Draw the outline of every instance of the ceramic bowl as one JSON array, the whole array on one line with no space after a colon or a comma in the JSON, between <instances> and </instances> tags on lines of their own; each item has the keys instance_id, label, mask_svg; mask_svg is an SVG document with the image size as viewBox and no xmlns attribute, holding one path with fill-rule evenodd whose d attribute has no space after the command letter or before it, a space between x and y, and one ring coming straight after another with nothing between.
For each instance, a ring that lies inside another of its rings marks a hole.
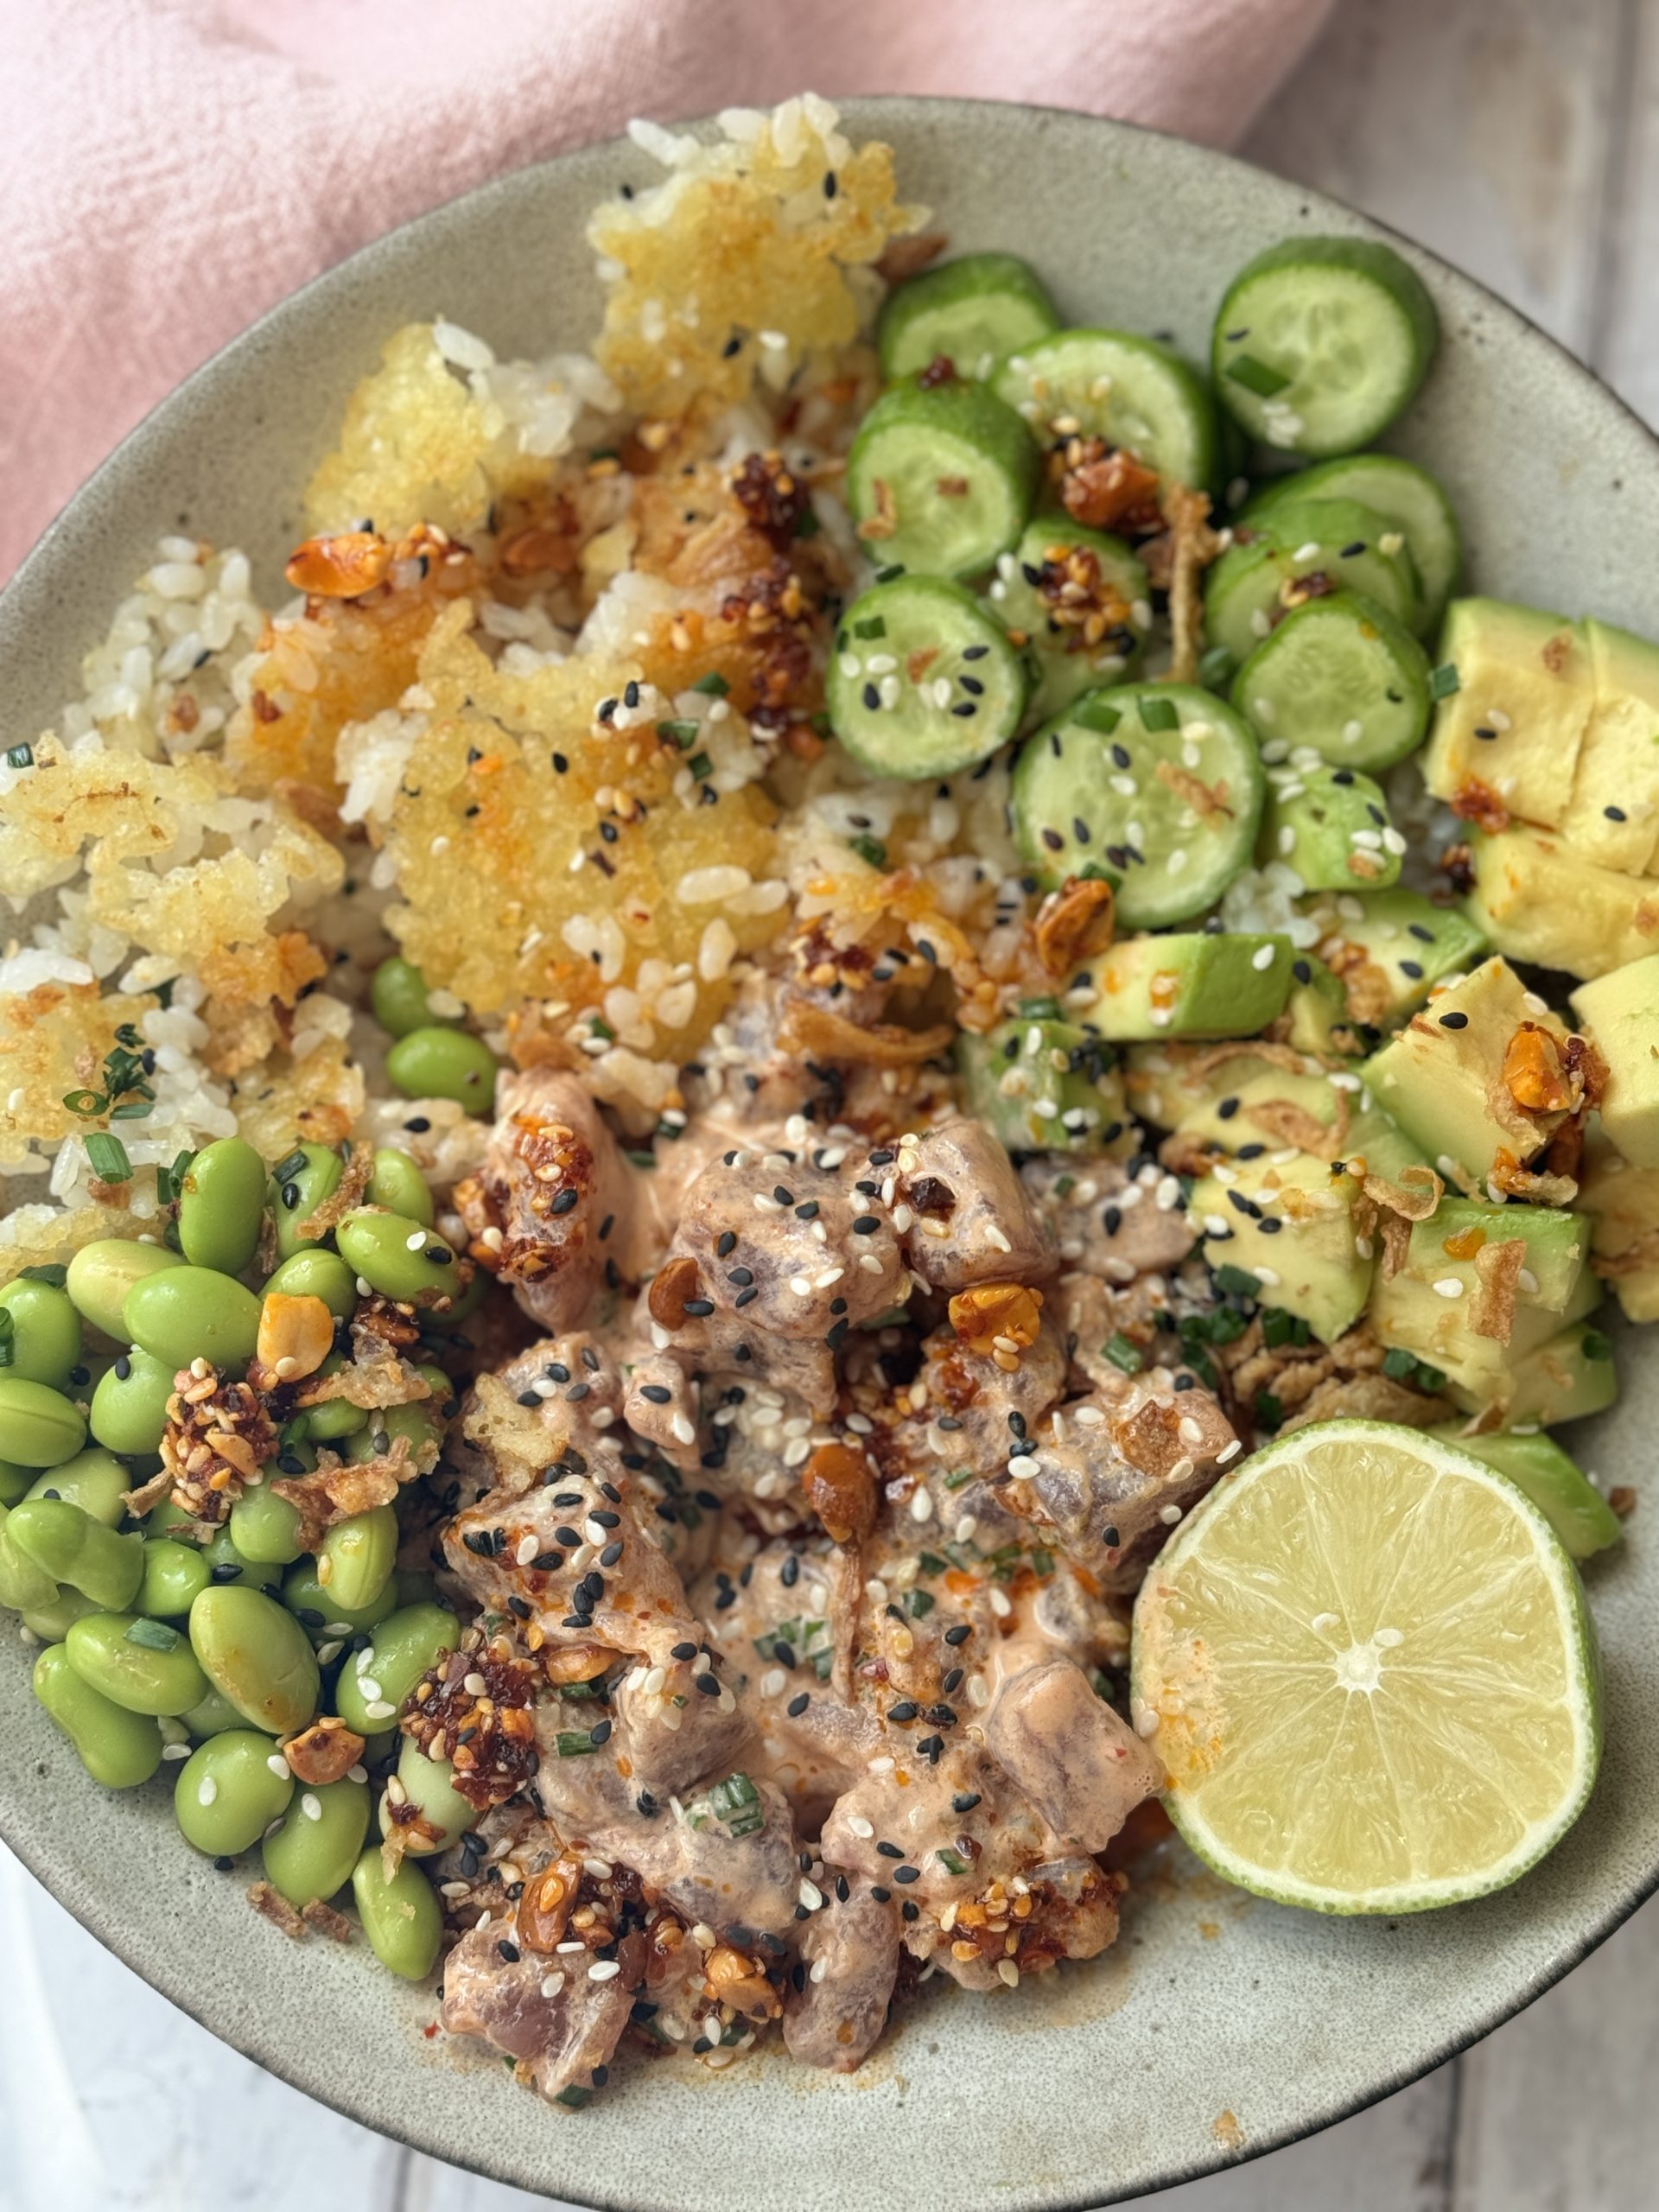
<instances>
[{"instance_id":1,"label":"ceramic bowl","mask_svg":"<svg viewBox=\"0 0 1659 2212\"><path fill-rule=\"evenodd\" d=\"M219 1875L178 1840L163 1791L121 1797L95 1789L30 1696L24 1653L0 1649L0 1825L13 1848L63 1904L145 1979L234 2046L319 2099L425 2152L581 2205L649 2212L730 2212L737 2205L828 2212L886 2201L925 2212L1100 2205L1192 2177L1316 2129L1420 2075L1542 1992L1630 1913L1659 1877L1659 1573L1639 1514L1624 1548L1589 1575L1607 1667L1607 1757L1589 1810L1560 1849L1518 1885L1481 1904L1397 1921L1329 1919L1249 1900L1180 1862L1130 1895L1121 1942L1103 1958L990 2000L931 1988L857 2075L828 2079L764 2056L715 2075L645 2063L581 2116L549 2109L513 2084L500 2062L424 2036L435 1999L393 1982L358 1945L287 1944L243 1902L245 1875ZM513 354L588 342L601 305L582 228L592 203L654 167L628 143L587 149L483 188L365 249L278 308L188 380L136 431L77 496L0 602L0 709L8 743L48 725L158 531L181 528L248 548L268 588L299 529L298 492L391 329L442 312ZM1201 357L1224 282L1258 248L1294 232L1376 233L1344 207L1217 154L1122 125L1037 109L905 99L848 103L849 129L894 145L905 194L933 207L956 248L1014 248L1038 265L1069 321L1160 333ZM1445 337L1437 366L1393 442L1438 474L1458 507L1476 587L1652 630L1659 443L1583 369L1510 308L1426 253L1404 247L1437 299ZM1573 1440L1605 1478L1637 1482L1659 1418L1659 1367L1624 1338L1623 1402Z\"/></svg>"}]
</instances>

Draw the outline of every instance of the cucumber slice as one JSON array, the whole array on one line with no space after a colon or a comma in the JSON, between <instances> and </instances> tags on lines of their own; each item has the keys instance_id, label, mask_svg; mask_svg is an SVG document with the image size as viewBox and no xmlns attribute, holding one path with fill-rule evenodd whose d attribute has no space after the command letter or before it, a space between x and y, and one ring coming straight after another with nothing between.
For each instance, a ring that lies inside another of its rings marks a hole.
<instances>
[{"instance_id":1,"label":"cucumber slice","mask_svg":"<svg viewBox=\"0 0 1659 2212\"><path fill-rule=\"evenodd\" d=\"M1279 740L1293 749L1309 747L1335 765L1376 772L1414 753L1426 737L1431 709L1428 658L1414 637L1374 601L1357 593L1343 592L1309 601L1287 615L1247 658L1231 686L1232 704L1249 720L1264 742Z\"/></svg>"},{"instance_id":2,"label":"cucumber slice","mask_svg":"<svg viewBox=\"0 0 1659 2212\"><path fill-rule=\"evenodd\" d=\"M1040 340L1060 327L1060 319L1044 286L1027 264L1011 253L985 252L961 257L918 274L889 294L879 314L876 337L883 379L890 382L918 372L941 357L950 360L959 377L984 379L1007 354Z\"/></svg>"},{"instance_id":3,"label":"cucumber slice","mask_svg":"<svg viewBox=\"0 0 1659 2212\"><path fill-rule=\"evenodd\" d=\"M1363 453L1321 462L1277 479L1256 491L1245 505L1238 519L1246 524L1265 517L1277 505L1308 499L1346 499L1359 502L1404 532L1417 569L1424 599L1422 626L1426 634L1436 628L1461 569L1461 536L1451 503L1437 480L1415 464L1390 454Z\"/></svg>"},{"instance_id":4,"label":"cucumber slice","mask_svg":"<svg viewBox=\"0 0 1659 2212\"><path fill-rule=\"evenodd\" d=\"M939 777L976 764L1013 737L1020 721L1027 688L1027 668L1000 625L963 587L936 577L905 575L875 586L854 602L842 618L826 678L826 704L832 728L846 750L873 774L905 779Z\"/></svg>"},{"instance_id":5,"label":"cucumber slice","mask_svg":"<svg viewBox=\"0 0 1659 2212\"><path fill-rule=\"evenodd\" d=\"M1421 612L1421 594L1409 553L1402 538L1370 510L1347 499L1284 504L1253 529L1249 542L1231 545L1206 573L1205 599L1205 638L1211 649L1225 648L1239 665L1292 608L1338 590L1357 590L1373 599L1405 627L1415 629Z\"/></svg>"},{"instance_id":6,"label":"cucumber slice","mask_svg":"<svg viewBox=\"0 0 1659 2212\"><path fill-rule=\"evenodd\" d=\"M1111 446L1125 448L1160 474L1185 486L1207 486L1216 475L1217 442L1214 403L1201 376L1169 347L1156 340L1109 330L1082 329L1062 332L1009 358L992 378L992 389L1043 437L1099 436Z\"/></svg>"},{"instance_id":7,"label":"cucumber slice","mask_svg":"<svg viewBox=\"0 0 1659 2212\"><path fill-rule=\"evenodd\" d=\"M1028 525L1014 551L1001 556L987 595L1003 622L1029 648L1036 674L1036 687L1027 707L1027 719L1047 719L1085 690L1111 683L1132 670L1142 652L1151 622L1147 572L1125 541L1061 518L1040 518Z\"/></svg>"},{"instance_id":8,"label":"cucumber slice","mask_svg":"<svg viewBox=\"0 0 1659 2212\"><path fill-rule=\"evenodd\" d=\"M1278 859L1294 870L1307 891L1382 890L1398 880L1406 842L1389 820L1382 790L1370 778L1349 767L1269 767L1269 789L1258 842L1258 857L1263 864Z\"/></svg>"},{"instance_id":9,"label":"cucumber slice","mask_svg":"<svg viewBox=\"0 0 1659 2212\"><path fill-rule=\"evenodd\" d=\"M1040 461L1025 423L984 386L954 378L938 385L904 383L887 391L865 416L849 454L846 482L849 506L872 558L924 574L956 577L978 575L1017 539L1033 505Z\"/></svg>"},{"instance_id":10,"label":"cucumber slice","mask_svg":"<svg viewBox=\"0 0 1659 2212\"><path fill-rule=\"evenodd\" d=\"M1285 241L1258 256L1235 279L1223 299L1212 337L1212 370L1220 402L1249 434L1272 447L1317 457L1351 453L1375 440L1411 401L1429 365L1438 340L1438 318L1431 298L1417 274L1389 246L1369 240L1315 238Z\"/></svg>"},{"instance_id":11,"label":"cucumber slice","mask_svg":"<svg viewBox=\"0 0 1659 2212\"><path fill-rule=\"evenodd\" d=\"M1013 773L1010 798L1014 840L1046 887L1092 867L1117 885L1117 918L1125 929L1154 929L1198 915L1212 906L1251 857L1266 786L1254 737L1244 720L1211 694L1196 686L1162 683L1142 690L1127 685L1089 693L1027 741Z\"/></svg>"},{"instance_id":12,"label":"cucumber slice","mask_svg":"<svg viewBox=\"0 0 1659 2212\"><path fill-rule=\"evenodd\" d=\"M982 1037L963 1031L956 1046L964 1104L1010 1151L1099 1149L1122 1135L1127 1111L1116 1050L1101 1038L1064 1020L1039 1016L1012 1018Z\"/></svg>"}]
</instances>

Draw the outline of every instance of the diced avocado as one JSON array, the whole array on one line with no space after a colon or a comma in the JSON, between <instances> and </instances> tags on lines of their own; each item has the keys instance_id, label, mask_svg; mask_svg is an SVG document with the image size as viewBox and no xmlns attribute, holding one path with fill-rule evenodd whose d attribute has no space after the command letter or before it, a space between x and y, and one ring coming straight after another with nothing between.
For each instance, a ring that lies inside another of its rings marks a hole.
<instances>
[{"instance_id":1,"label":"diced avocado","mask_svg":"<svg viewBox=\"0 0 1659 2212\"><path fill-rule=\"evenodd\" d=\"M1307 910L1324 931L1319 951L1343 982L1350 1020L1376 1028L1391 1027L1423 1002L1434 982L1467 968L1486 950L1486 941L1478 926L1459 910L1438 907L1416 891L1395 887L1364 895L1351 894L1313 902Z\"/></svg>"},{"instance_id":2,"label":"diced avocado","mask_svg":"<svg viewBox=\"0 0 1659 2212\"><path fill-rule=\"evenodd\" d=\"M1560 825L1573 850L1603 867L1639 875L1652 871L1659 834L1659 645L1592 618L1584 626L1589 650L1592 705L1576 766L1571 803Z\"/></svg>"},{"instance_id":3,"label":"diced avocado","mask_svg":"<svg viewBox=\"0 0 1659 2212\"><path fill-rule=\"evenodd\" d=\"M1607 1503L1573 1460L1552 1438L1543 1433L1518 1434L1510 1432L1469 1435L1454 1424L1429 1430L1428 1433L1474 1456L1515 1483L1546 1516L1571 1556L1580 1560L1623 1540L1623 1526Z\"/></svg>"},{"instance_id":4,"label":"diced avocado","mask_svg":"<svg viewBox=\"0 0 1659 2212\"><path fill-rule=\"evenodd\" d=\"M1421 1153L1363 1091L1355 1091L1322 1070L1303 1073L1241 1061L1224 1064L1222 1087L1182 1112L1174 1126L1204 1142L1243 1158L1267 1150L1276 1154L1294 1141L1295 1117L1283 1112L1287 1105L1328 1130L1336 1123L1344 1095L1350 1107L1342 1149L1344 1159L1363 1159L1367 1171L1395 1181L1406 1166L1422 1164ZM1313 1154L1330 1173L1330 1165L1318 1151Z\"/></svg>"},{"instance_id":5,"label":"diced avocado","mask_svg":"<svg viewBox=\"0 0 1659 2212\"><path fill-rule=\"evenodd\" d=\"M1015 1017L982 1037L963 1031L957 1042L964 1103L1012 1152L1107 1147L1123 1135L1127 1110L1115 1052L1101 1038L1052 1016Z\"/></svg>"},{"instance_id":6,"label":"diced avocado","mask_svg":"<svg viewBox=\"0 0 1659 2212\"><path fill-rule=\"evenodd\" d=\"M1281 1152L1269 1159L1223 1166L1196 1182L1187 1215L1192 1229L1204 1238L1204 1257L1212 1268L1231 1267L1256 1278L1263 1303L1301 1317L1321 1342L1332 1343L1353 1325L1365 1307L1374 1263L1368 1241L1357 1236L1352 1211L1360 1186L1351 1176L1332 1174L1327 1164L1300 1153L1287 1159Z\"/></svg>"},{"instance_id":7,"label":"diced avocado","mask_svg":"<svg viewBox=\"0 0 1659 2212\"><path fill-rule=\"evenodd\" d=\"M1270 771L1268 793L1257 842L1257 858L1263 863L1277 859L1295 871L1308 891L1388 888L1398 880L1404 841L1390 823L1382 788L1370 777L1354 769L1325 766Z\"/></svg>"},{"instance_id":8,"label":"diced avocado","mask_svg":"<svg viewBox=\"0 0 1659 2212\"><path fill-rule=\"evenodd\" d=\"M1114 1041L1148 1040L1160 1036L1217 1039L1252 1035L1279 1015L1289 991L1293 954L1288 940L1274 934L1194 932L1130 938L1120 940L1092 963L1088 972L1097 996L1082 1014L1102 1035Z\"/></svg>"},{"instance_id":9,"label":"diced avocado","mask_svg":"<svg viewBox=\"0 0 1659 2212\"><path fill-rule=\"evenodd\" d=\"M1470 1326L1468 1298L1447 1299L1409 1266L1390 1279L1379 1270L1371 1290L1369 1317L1373 1333L1386 1350L1405 1351L1444 1374L1449 1395L1466 1411L1483 1413L1509 1409L1534 1358L1596 1306L1599 1294L1594 1276L1586 1270L1564 1314L1517 1304L1509 1344L1480 1335Z\"/></svg>"},{"instance_id":10,"label":"diced avocado","mask_svg":"<svg viewBox=\"0 0 1659 2212\"><path fill-rule=\"evenodd\" d=\"M1575 1015L1606 1065L1606 1081L1599 1105L1602 1128L1619 1153L1637 1168L1659 1168L1659 952L1581 984L1570 999Z\"/></svg>"},{"instance_id":11,"label":"diced avocado","mask_svg":"<svg viewBox=\"0 0 1659 2212\"><path fill-rule=\"evenodd\" d=\"M1465 911L1494 946L1510 957L1560 969L1586 979L1595 978L1659 948L1659 882L1598 867L1574 851L1560 836L1515 824L1494 836L1476 832L1469 837L1475 883Z\"/></svg>"},{"instance_id":12,"label":"diced avocado","mask_svg":"<svg viewBox=\"0 0 1659 2212\"><path fill-rule=\"evenodd\" d=\"M1493 795L1510 813L1544 827L1559 827L1571 800L1575 769L1593 700L1589 653L1582 626L1551 613L1486 598L1454 599L1448 607L1440 644L1440 664L1456 671L1456 690L1442 690L1423 763L1428 790L1449 802L1468 795L1477 785Z\"/></svg>"},{"instance_id":13,"label":"diced avocado","mask_svg":"<svg viewBox=\"0 0 1659 2212\"><path fill-rule=\"evenodd\" d=\"M1519 1240L1527 1247L1516 1294L1516 1308L1538 1308L1559 1318L1566 1313L1586 1265L1586 1226L1578 1213L1541 1205L1496 1204L1446 1195L1429 1219L1413 1224L1405 1264L1414 1274L1437 1287L1456 1281L1462 1287L1449 1303L1459 1300L1465 1326L1480 1282L1475 1256L1487 1246Z\"/></svg>"},{"instance_id":14,"label":"diced avocado","mask_svg":"<svg viewBox=\"0 0 1659 2212\"><path fill-rule=\"evenodd\" d=\"M998 617L1030 651L1037 680L1026 711L1028 721L1047 721L1089 689L1116 682L1134 667L1144 645L1150 617L1147 570L1124 541L1059 516L1040 518L1028 525L1016 547L999 558L988 595Z\"/></svg>"},{"instance_id":15,"label":"diced avocado","mask_svg":"<svg viewBox=\"0 0 1659 2212\"><path fill-rule=\"evenodd\" d=\"M1296 1051L1320 1057L1348 1057L1355 1052L1357 1041L1350 1027L1346 995L1341 981L1322 960L1304 953L1293 963L1293 987L1284 1009L1287 1040Z\"/></svg>"},{"instance_id":16,"label":"diced avocado","mask_svg":"<svg viewBox=\"0 0 1659 2212\"><path fill-rule=\"evenodd\" d=\"M1596 1260L1612 1267L1607 1281L1627 1319L1635 1323L1659 1320L1659 1170L1632 1166L1603 1141L1588 1150L1577 1200L1590 1221L1592 1253Z\"/></svg>"},{"instance_id":17,"label":"diced avocado","mask_svg":"<svg viewBox=\"0 0 1659 2212\"><path fill-rule=\"evenodd\" d=\"M1132 1113L1157 1128L1171 1130L1185 1126L1188 1117L1240 1084L1269 1071L1274 1063L1255 1052L1241 1050L1219 1061L1211 1058L1204 1045L1160 1040L1155 1043L1133 1044L1124 1052L1122 1065L1126 1093Z\"/></svg>"},{"instance_id":18,"label":"diced avocado","mask_svg":"<svg viewBox=\"0 0 1659 2212\"><path fill-rule=\"evenodd\" d=\"M1593 1321L1577 1320L1519 1359L1507 1416L1511 1427L1535 1421L1548 1427L1605 1410L1618 1399L1618 1382L1611 1339Z\"/></svg>"},{"instance_id":19,"label":"diced avocado","mask_svg":"<svg viewBox=\"0 0 1659 2212\"><path fill-rule=\"evenodd\" d=\"M1378 1103L1424 1150L1436 1169L1464 1191L1482 1187L1503 1149L1522 1164L1540 1149L1562 1116L1527 1113L1514 1102L1503 1077L1510 1040L1525 1024L1545 1031L1559 1041L1567 1037L1566 1028L1501 957L1494 957L1442 991L1366 1064L1366 1079Z\"/></svg>"}]
</instances>

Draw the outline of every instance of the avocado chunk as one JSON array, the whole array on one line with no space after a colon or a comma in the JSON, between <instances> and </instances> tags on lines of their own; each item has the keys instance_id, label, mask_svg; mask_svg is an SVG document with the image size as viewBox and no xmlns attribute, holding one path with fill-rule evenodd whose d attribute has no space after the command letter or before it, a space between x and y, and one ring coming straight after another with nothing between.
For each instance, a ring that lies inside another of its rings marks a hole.
<instances>
[{"instance_id":1,"label":"avocado chunk","mask_svg":"<svg viewBox=\"0 0 1659 2212\"><path fill-rule=\"evenodd\" d=\"M1551 613L1484 597L1452 601L1440 640L1440 665L1456 670L1457 689L1441 693L1423 763L1427 785L1436 796L1452 803L1489 792L1507 812L1547 828L1559 827L1568 810L1593 697L1589 652L1581 625Z\"/></svg>"},{"instance_id":2,"label":"avocado chunk","mask_svg":"<svg viewBox=\"0 0 1659 2212\"><path fill-rule=\"evenodd\" d=\"M1294 953L1287 938L1274 934L1205 932L1135 937L1121 940L1091 963L1087 974L1096 995L1083 1015L1104 1038L1117 1041L1147 1040L1160 1036L1217 1039L1253 1035L1281 1013L1290 988Z\"/></svg>"},{"instance_id":3,"label":"avocado chunk","mask_svg":"<svg viewBox=\"0 0 1659 2212\"><path fill-rule=\"evenodd\" d=\"M1659 645L1592 618L1585 622L1592 698L1590 717L1579 753L1571 801L1560 826L1571 848L1598 865L1637 875L1651 872L1659 836Z\"/></svg>"},{"instance_id":4,"label":"avocado chunk","mask_svg":"<svg viewBox=\"0 0 1659 2212\"><path fill-rule=\"evenodd\" d=\"M1382 790L1370 777L1348 767L1311 766L1270 770L1268 797L1257 842L1257 858L1263 863L1277 859L1293 868L1309 891L1390 887L1398 879L1405 841L1389 820Z\"/></svg>"},{"instance_id":5,"label":"avocado chunk","mask_svg":"<svg viewBox=\"0 0 1659 2212\"><path fill-rule=\"evenodd\" d=\"M1478 923L1457 909L1440 908L1416 891L1396 887L1360 895L1353 893L1312 903L1307 910L1324 931L1318 948L1321 957L1343 982L1349 1019L1373 1028L1391 1028L1424 1002L1435 982L1465 969L1488 949Z\"/></svg>"},{"instance_id":6,"label":"avocado chunk","mask_svg":"<svg viewBox=\"0 0 1659 2212\"><path fill-rule=\"evenodd\" d=\"M1585 1264L1586 1229L1578 1216L1561 1210L1522 1205L1500 1206L1444 1198L1433 1217L1413 1226L1401 1271L1389 1278L1379 1271L1370 1294L1372 1331L1386 1349L1402 1351L1440 1370L1456 1402L1476 1413L1510 1408L1530 1361L1541 1347L1593 1308L1600 1295L1595 1277ZM1513 1240L1527 1244L1506 1342L1478 1329L1481 1282L1474 1255L1485 1244Z\"/></svg>"},{"instance_id":7,"label":"avocado chunk","mask_svg":"<svg viewBox=\"0 0 1659 2212\"><path fill-rule=\"evenodd\" d=\"M1592 1254L1609 1269L1608 1282L1628 1320L1637 1323L1659 1320L1659 1170L1632 1166L1603 1140L1588 1148L1577 1200L1590 1222Z\"/></svg>"},{"instance_id":8,"label":"avocado chunk","mask_svg":"<svg viewBox=\"0 0 1659 2212\"><path fill-rule=\"evenodd\" d=\"M1497 834L1473 833L1469 839L1475 885L1465 903L1466 916L1496 949L1512 958L1560 969L1586 980L1599 976L1659 948L1659 883L1597 866L1575 851L1559 836L1515 824Z\"/></svg>"},{"instance_id":9,"label":"avocado chunk","mask_svg":"<svg viewBox=\"0 0 1659 2212\"><path fill-rule=\"evenodd\" d=\"M1431 1003L1371 1058L1364 1072L1377 1103L1424 1151L1440 1173L1465 1192L1483 1186L1503 1152L1522 1165L1536 1154L1565 1117L1564 1111L1532 1111L1517 1103L1505 1079L1506 1055L1522 1028L1541 1030L1560 1046L1569 1033L1541 998L1529 991L1505 960L1496 957L1439 992Z\"/></svg>"},{"instance_id":10,"label":"avocado chunk","mask_svg":"<svg viewBox=\"0 0 1659 2212\"><path fill-rule=\"evenodd\" d=\"M1511 1427L1534 1422L1548 1427L1605 1410L1614 1403L1618 1395L1611 1340L1593 1321L1577 1320L1517 1359L1514 1387L1508 1402L1508 1419Z\"/></svg>"},{"instance_id":11,"label":"avocado chunk","mask_svg":"<svg viewBox=\"0 0 1659 2212\"><path fill-rule=\"evenodd\" d=\"M1428 1434L1472 1455L1516 1484L1542 1511L1571 1556L1580 1560L1623 1540L1623 1528L1616 1514L1573 1459L1548 1434L1506 1432L1470 1435L1453 1424L1429 1430Z\"/></svg>"},{"instance_id":12,"label":"avocado chunk","mask_svg":"<svg viewBox=\"0 0 1659 2212\"><path fill-rule=\"evenodd\" d=\"M1241 1270L1258 1285L1262 1302L1303 1319L1320 1341L1332 1343L1350 1328L1365 1308L1374 1263L1370 1241L1357 1235L1352 1211L1361 1186L1351 1176L1332 1173L1328 1164L1304 1154L1276 1153L1258 1161L1221 1163L1195 1183L1187 1214L1192 1230L1204 1239L1204 1256L1211 1268Z\"/></svg>"},{"instance_id":13,"label":"avocado chunk","mask_svg":"<svg viewBox=\"0 0 1659 2212\"><path fill-rule=\"evenodd\" d=\"M1602 1129L1624 1159L1638 1168L1659 1168L1659 953L1655 953L1581 985L1570 997L1575 1015L1606 1065L1606 1082L1599 1103Z\"/></svg>"},{"instance_id":14,"label":"avocado chunk","mask_svg":"<svg viewBox=\"0 0 1659 2212\"><path fill-rule=\"evenodd\" d=\"M1013 1152L1109 1147L1124 1135L1127 1110L1115 1051L1098 1036L1050 1015L1014 1016L982 1037L963 1032L957 1043L964 1104Z\"/></svg>"},{"instance_id":15,"label":"avocado chunk","mask_svg":"<svg viewBox=\"0 0 1659 2212\"><path fill-rule=\"evenodd\" d=\"M1028 721L1044 721L1057 715L1088 689L1114 683L1134 669L1144 646L1151 619L1147 569L1122 539L1083 526L1063 515L1040 518L1028 525L1015 548L1000 556L987 594L1000 620L1029 649L1037 679L1027 711Z\"/></svg>"},{"instance_id":16,"label":"avocado chunk","mask_svg":"<svg viewBox=\"0 0 1659 2212\"><path fill-rule=\"evenodd\" d=\"M1340 1143L1343 1160L1364 1161L1364 1171L1396 1181L1404 1167L1424 1164L1420 1151L1362 1090L1344 1090L1342 1077L1319 1071L1303 1074L1275 1068L1241 1077L1235 1062L1220 1071L1227 1078L1219 1092L1183 1113L1177 1125L1181 1132L1243 1160L1270 1151L1276 1155L1294 1143L1319 1162L1327 1174L1333 1173L1328 1137L1311 1150L1297 1124L1303 1119L1329 1132L1337 1127L1344 1096L1349 1108Z\"/></svg>"}]
</instances>

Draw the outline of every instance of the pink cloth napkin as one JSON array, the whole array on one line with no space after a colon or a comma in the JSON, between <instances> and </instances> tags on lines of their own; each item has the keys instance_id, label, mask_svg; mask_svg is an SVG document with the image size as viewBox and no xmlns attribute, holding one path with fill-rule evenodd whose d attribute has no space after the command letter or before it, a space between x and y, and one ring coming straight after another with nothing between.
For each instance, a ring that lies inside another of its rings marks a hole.
<instances>
[{"instance_id":1,"label":"pink cloth napkin","mask_svg":"<svg viewBox=\"0 0 1659 2212\"><path fill-rule=\"evenodd\" d=\"M670 122L733 105L770 104L798 90L950 93L1039 102L1126 118L1219 145L1237 137L1313 38L1332 0L0 0L0 579L9 573L74 488L136 422L190 370L274 302L365 241L489 176L620 130L634 114Z\"/></svg>"}]
</instances>

